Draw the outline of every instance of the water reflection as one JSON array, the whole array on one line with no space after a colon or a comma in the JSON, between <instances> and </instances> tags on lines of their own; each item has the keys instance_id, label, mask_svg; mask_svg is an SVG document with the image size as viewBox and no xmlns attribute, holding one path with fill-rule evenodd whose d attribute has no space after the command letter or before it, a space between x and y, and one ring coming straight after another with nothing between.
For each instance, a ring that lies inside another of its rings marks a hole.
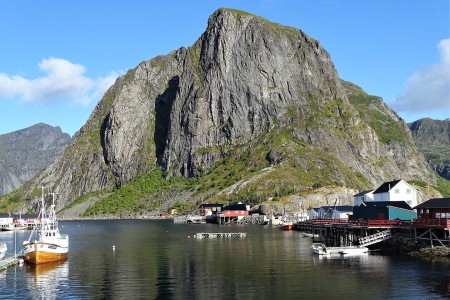
<instances>
[{"instance_id":1,"label":"water reflection","mask_svg":"<svg viewBox=\"0 0 450 300\"><path fill-rule=\"evenodd\" d=\"M66 261L62 261L50 263L39 265L26 265L25 270L27 274L27 284L33 298L36 299L57 299L59 293L63 292L61 289L63 285L63 282L68 280L69 274L69 264L67 260Z\"/></svg>"},{"instance_id":2,"label":"water reflection","mask_svg":"<svg viewBox=\"0 0 450 300\"><path fill-rule=\"evenodd\" d=\"M304 238L297 232L284 232L272 227L255 226L175 225L169 221L92 221L86 222L60 222L71 238L70 256L66 262L51 265L16 267L0 273L0 299L68 299L229 299L324 299L389 299L393 298L408 299L415 298L438 299L449 297L449 265L445 263L424 261L414 258L375 255L324 257L314 256L310 251L311 239ZM201 239L188 238L198 232L215 232L247 232L246 238Z\"/></svg>"}]
</instances>

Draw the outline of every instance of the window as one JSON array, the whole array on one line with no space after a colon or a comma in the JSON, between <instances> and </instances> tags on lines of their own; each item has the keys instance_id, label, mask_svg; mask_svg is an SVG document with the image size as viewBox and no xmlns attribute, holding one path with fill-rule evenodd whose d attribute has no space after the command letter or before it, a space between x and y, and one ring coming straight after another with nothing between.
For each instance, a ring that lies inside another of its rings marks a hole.
<instances>
[{"instance_id":1,"label":"window","mask_svg":"<svg viewBox=\"0 0 450 300\"><path fill-rule=\"evenodd\" d=\"M395 191L395 194L399 194L400 192L400 190L398 189L393 190Z\"/></svg>"},{"instance_id":2,"label":"window","mask_svg":"<svg viewBox=\"0 0 450 300\"><path fill-rule=\"evenodd\" d=\"M406 193L409 194L411 194L411 189L406 189Z\"/></svg>"},{"instance_id":3,"label":"window","mask_svg":"<svg viewBox=\"0 0 450 300\"><path fill-rule=\"evenodd\" d=\"M428 214L429 213L429 209L426 209L426 213Z\"/></svg>"},{"instance_id":4,"label":"window","mask_svg":"<svg viewBox=\"0 0 450 300\"><path fill-rule=\"evenodd\" d=\"M435 215L437 219L441 218L441 213L436 213Z\"/></svg>"}]
</instances>

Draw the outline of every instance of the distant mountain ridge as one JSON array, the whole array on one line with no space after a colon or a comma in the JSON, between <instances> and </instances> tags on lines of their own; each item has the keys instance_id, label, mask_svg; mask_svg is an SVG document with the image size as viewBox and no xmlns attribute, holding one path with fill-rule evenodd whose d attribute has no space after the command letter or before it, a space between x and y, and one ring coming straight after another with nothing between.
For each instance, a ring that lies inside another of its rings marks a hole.
<instances>
[{"instance_id":1,"label":"distant mountain ridge","mask_svg":"<svg viewBox=\"0 0 450 300\"><path fill-rule=\"evenodd\" d=\"M274 194L278 197L303 196L315 189L329 185L359 189L367 189L393 179L415 180L436 186L436 177L415 145L409 127L378 97L368 95L358 86L340 79L329 55L318 42L300 30L278 24L248 13L231 9L219 9L210 16L206 30L191 47L179 49L143 62L119 78L105 94L63 155L29 182L17 195L22 199L31 199L30 195L40 184L47 184L59 193L58 210L67 207L77 199L104 192L124 191L119 197L103 197L94 209L96 214L169 208L171 200L181 205L188 202L195 206L198 202L237 199L258 204ZM135 182L133 189L122 189ZM112 210L105 208L114 202Z\"/></svg>"},{"instance_id":2,"label":"distant mountain ridge","mask_svg":"<svg viewBox=\"0 0 450 300\"><path fill-rule=\"evenodd\" d=\"M40 171L54 161L70 143L72 139L69 134L65 133L58 127L54 127L43 123L39 123L30 127L9 133L0 135L0 195L6 194L16 189L36 175Z\"/></svg>"},{"instance_id":3,"label":"distant mountain ridge","mask_svg":"<svg viewBox=\"0 0 450 300\"><path fill-rule=\"evenodd\" d=\"M424 118L408 124L408 125L412 132L413 137L418 147L424 154L427 161L435 172L450 181L450 119L442 120L435 120L428 118Z\"/></svg>"}]
</instances>

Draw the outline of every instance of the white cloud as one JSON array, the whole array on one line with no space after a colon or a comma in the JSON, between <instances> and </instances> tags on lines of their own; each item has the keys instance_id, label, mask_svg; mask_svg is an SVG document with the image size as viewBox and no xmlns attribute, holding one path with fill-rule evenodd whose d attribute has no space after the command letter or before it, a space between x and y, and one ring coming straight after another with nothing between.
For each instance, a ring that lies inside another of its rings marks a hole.
<instances>
[{"instance_id":1,"label":"white cloud","mask_svg":"<svg viewBox=\"0 0 450 300\"><path fill-rule=\"evenodd\" d=\"M58 58L48 58L41 61L37 66L46 74L41 77L33 79L27 79L20 76L10 76L6 74L0 73L0 98L9 98L18 97L21 101L29 103L46 103L60 101L64 101L82 105L87 105L93 101L98 101L106 90L114 81L119 76L114 72L105 77L93 79L85 76L85 67L79 64L74 64L64 59Z\"/></svg>"},{"instance_id":2,"label":"white cloud","mask_svg":"<svg viewBox=\"0 0 450 300\"><path fill-rule=\"evenodd\" d=\"M414 74L406 81L403 94L394 99L392 107L399 112L410 113L426 112L427 113L447 110L450 117L450 39L446 39L439 41L438 48L440 55L440 62L436 64L427 67L418 71Z\"/></svg>"}]
</instances>

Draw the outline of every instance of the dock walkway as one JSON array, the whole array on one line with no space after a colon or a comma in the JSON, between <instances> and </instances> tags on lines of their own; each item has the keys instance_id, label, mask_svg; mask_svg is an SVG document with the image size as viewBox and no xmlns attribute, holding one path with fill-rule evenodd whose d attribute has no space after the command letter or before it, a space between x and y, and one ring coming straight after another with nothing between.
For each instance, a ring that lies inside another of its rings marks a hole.
<instances>
[{"instance_id":1,"label":"dock walkway","mask_svg":"<svg viewBox=\"0 0 450 300\"><path fill-rule=\"evenodd\" d=\"M228 232L224 233L196 233L194 236L197 238L228 238L241 237L245 237L246 235L246 233L238 232Z\"/></svg>"}]
</instances>

